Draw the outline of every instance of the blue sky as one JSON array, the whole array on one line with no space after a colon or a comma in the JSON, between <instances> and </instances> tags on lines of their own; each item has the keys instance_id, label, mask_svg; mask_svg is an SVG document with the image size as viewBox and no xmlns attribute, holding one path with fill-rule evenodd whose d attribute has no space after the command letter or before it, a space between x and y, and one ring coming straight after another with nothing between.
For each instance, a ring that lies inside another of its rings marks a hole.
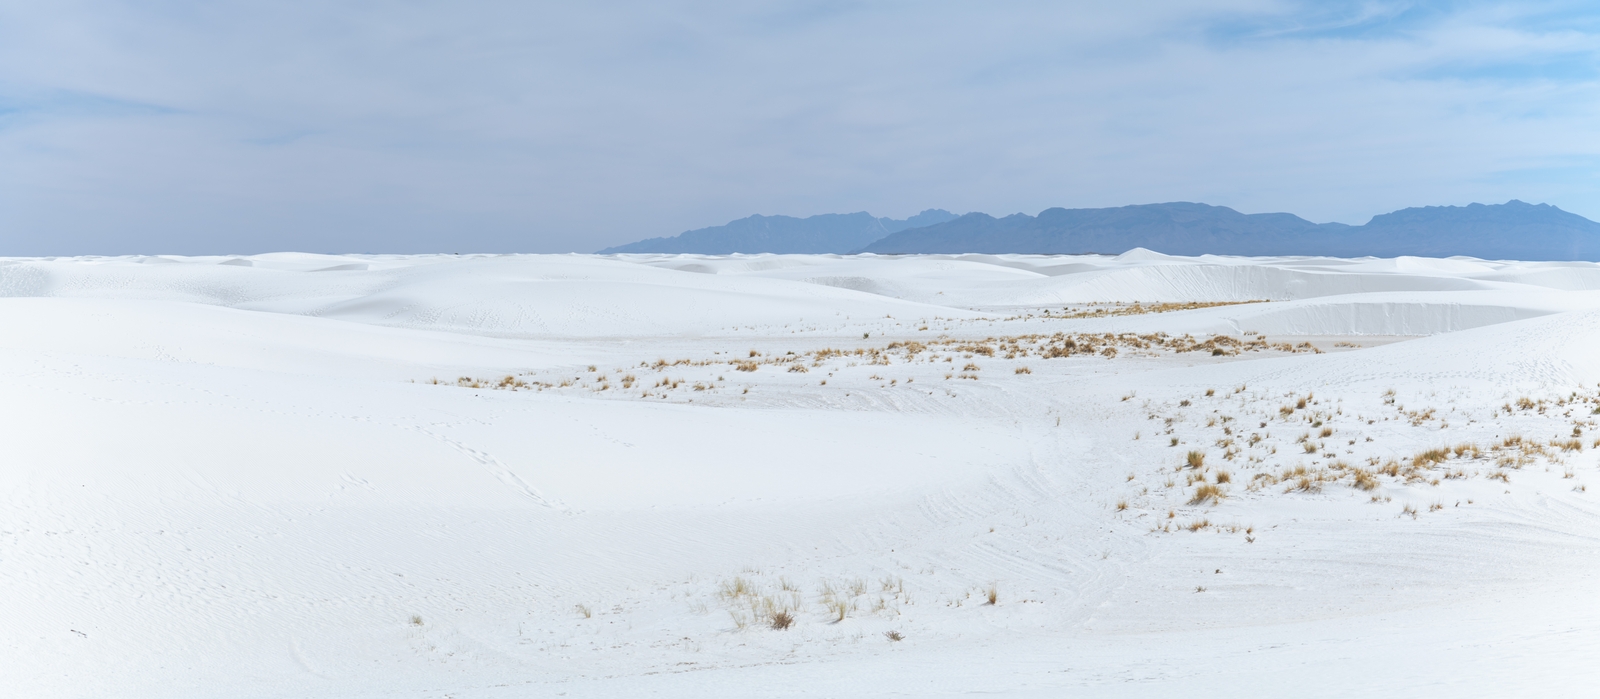
<instances>
[{"instance_id":1,"label":"blue sky","mask_svg":"<svg viewBox=\"0 0 1600 699\"><path fill-rule=\"evenodd\" d=\"M0 0L0 255L149 253L583 251L718 223L754 213L802 215L865 210L899 218L929 207L1003 215L1049 208L1194 201L1353 223L1401 207L1523 199L1600 218L1600 6L1577 2L1280 2L1265 0L1070 2L307 2Z\"/></svg>"}]
</instances>

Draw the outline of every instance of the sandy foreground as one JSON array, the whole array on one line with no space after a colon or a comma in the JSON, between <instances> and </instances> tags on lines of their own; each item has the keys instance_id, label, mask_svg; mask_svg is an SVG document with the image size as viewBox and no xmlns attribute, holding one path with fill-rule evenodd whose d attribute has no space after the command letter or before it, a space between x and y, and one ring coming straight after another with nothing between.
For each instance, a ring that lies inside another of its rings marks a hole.
<instances>
[{"instance_id":1,"label":"sandy foreground","mask_svg":"<svg viewBox=\"0 0 1600 699\"><path fill-rule=\"evenodd\" d=\"M0 675L11 697L820 697L987 695L1030 697L1578 696L1594 691L1600 671L1600 265L1447 259L1175 258L1139 250L1120 256L358 256L146 257L0 260Z\"/></svg>"}]
</instances>

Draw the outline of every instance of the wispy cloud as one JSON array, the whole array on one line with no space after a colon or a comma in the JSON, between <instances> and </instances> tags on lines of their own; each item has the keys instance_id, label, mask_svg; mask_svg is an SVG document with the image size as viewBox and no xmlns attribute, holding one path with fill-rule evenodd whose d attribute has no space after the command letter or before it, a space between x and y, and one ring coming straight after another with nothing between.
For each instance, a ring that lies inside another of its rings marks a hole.
<instances>
[{"instance_id":1,"label":"wispy cloud","mask_svg":"<svg viewBox=\"0 0 1600 699\"><path fill-rule=\"evenodd\" d=\"M1600 217L1597 69L1600 65L1600 10L1575 2L1297 2L1270 0L1177 0L1161 3L927 2L275 3L165 1L10 4L0 15L0 253L317 249L586 250L750 214L869 210L899 216L930 206L995 213L1189 199L1352 222L1399 206L1522 198Z\"/></svg>"}]
</instances>

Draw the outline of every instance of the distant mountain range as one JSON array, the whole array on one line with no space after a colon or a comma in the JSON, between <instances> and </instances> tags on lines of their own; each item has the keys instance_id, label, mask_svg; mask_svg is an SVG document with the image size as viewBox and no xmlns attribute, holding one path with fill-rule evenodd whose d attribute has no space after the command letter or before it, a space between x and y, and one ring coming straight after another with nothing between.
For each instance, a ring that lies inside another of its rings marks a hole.
<instances>
[{"instance_id":1,"label":"distant mountain range","mask_svg":"<svg viewBox=\"0 0 1600 699\"><path fill-rule=\"evenodd\" d=\"M1182 202L1095 209L1050 208L1035 216L1019 214L998 218L976 212L957 217L943 210L929 210L904 221L875 218L866 213L814 216L806 219L755 216L718 227L690 231L674 238L657 238L601 252L672 252L713 254L771 252L914 254L948 253L1119 254L1138 247L1176 255L1216 254L1248 256L1311 255L1344 257L1413 255L1434 257L1467 256L1489 259L1556 260L1600 260L1600 224L1550 205L1511 201L1505 204L1409 208L1373 217L1366 225L1317 224L1287 213L1243 214L1230 208Z\"/></svg>"},{"instance_id":2,"label":"distant mountain range","mask_svg":"<svg viewBox=\"0 0 1600 699\"><path fill-rule=\"evenodd\" d=\"M875 217L866 212L816 215L805 218L755 215L720 226L692 230L670 238L654 238L603 250L599 254L628 253L689 253L712 254L753 253L814 254L855 252L885 237L907 229L930 226L957 219L956 215L944 210L930 209L904 220Z\"/></svg>"}]
</instances>

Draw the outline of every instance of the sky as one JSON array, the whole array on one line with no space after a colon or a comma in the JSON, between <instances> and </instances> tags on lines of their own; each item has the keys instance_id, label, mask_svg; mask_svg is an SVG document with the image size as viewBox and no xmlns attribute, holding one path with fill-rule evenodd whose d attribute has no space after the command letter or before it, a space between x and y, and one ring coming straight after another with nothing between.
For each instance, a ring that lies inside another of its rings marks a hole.
<instances>
[{"instance_id":1,"label":"sky","mask_svg":"<svg viewBox=\"0 0 1600 699\"><path fill-rule=\"evenodd\" d=\"M628 2L104 0L0 0L0 256L318 252L585 252L749 216L865 211L900 218L930 208L999 214L1186 200L1351 224L1406 206L1530 201L1600 220L1600 5L1592 2L1306 2L1267 0L900 2Z\"/></svg>"}]
</instances>

